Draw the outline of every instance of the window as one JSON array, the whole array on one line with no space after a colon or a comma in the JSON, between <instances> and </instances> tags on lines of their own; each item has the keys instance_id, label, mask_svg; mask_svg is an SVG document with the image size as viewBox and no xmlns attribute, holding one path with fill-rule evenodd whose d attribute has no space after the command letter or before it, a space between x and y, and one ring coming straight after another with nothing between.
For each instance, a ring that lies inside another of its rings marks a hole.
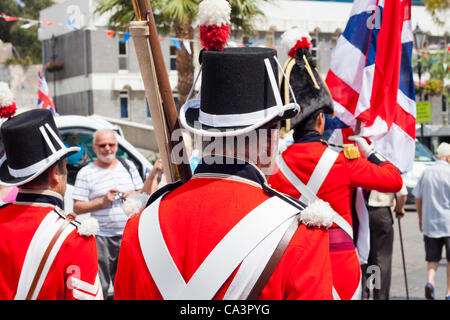
<instances>
[{"instance_id":1,"label":"window","mask_svg":"<svg viewBox=\"0 0 450 320\"><path fill-rule=\"evenodd\" d=\"M176 70L176 50L177 50L175 46L170 46L170 70Z\"/></svg>"},{"instance_id":2,"label":"window","mask_svg":"<svg viewBox=\"0 0 450 320\"><path fill-rule=\"evenodd\" d=\"M127 51L127 42L122 43L122 42L119 41L119 70L128 70Z\"/></svg>"},{"instance_id":3,"label":"window","mask_svg":"<svg viewBox=\"0 0 450 320\"><path fill-rule=\"evenodd\" d=\"M147 99L146 100L146 105L147 117L150 118L151 118L151 114L149 106Z\"/></svg>"},{"instance_id":4,"label":"window","mask_svg":"<svg viewBox=\"0 0 450 320\"><path fill-rule=\"evenodd\" d=\"M123 118L129 118L129 91L120 91L120 117Z\"/></svg>"},{"instance_id":5,"label":"window","mask_svg":"<svg viewBox=\"0 0 450 320\"><path fill-rule=\"evenodd\" d=\"M318 42L316 37L312 37L311 40L312 45L311 50L311 55L313 59L316 63L316 65L318 65L318 61L317 42Z\"/></svg>"},{"instance_id":6,"label":"window","mask_svg":"<svg viewBox=\"0 0 450 320\"><path fill-rule=\"evenodd\" d=\"M275 28L272 26L271 26L268 31L265 38L266 42L266 46L269 47L273 47L275 44Z\"/></svg>"},{"instance_id":7,"label":"window","mask_svg":"<svg viewBox=\"0 0 450 320\"><path fill-rule=\"evenodd\" d=\"M179 105L178 107L179 101L178 96L178 92L176 91L171 92L173 93L173 96L176 109L179 111L180 107ZM195 95L195 92L194 93Z\"/></svg>"},{"instance_id":8,"label":"window","mask_svg":"<svg viewBox=\"0 0 450 320\"><path fill-rule=\"evenodd\" d=\"M416 141L415 144L415 161L425 162L434 161L436 160L432 152L424 145L418 141Z\"/></svg>"}]
</instances>

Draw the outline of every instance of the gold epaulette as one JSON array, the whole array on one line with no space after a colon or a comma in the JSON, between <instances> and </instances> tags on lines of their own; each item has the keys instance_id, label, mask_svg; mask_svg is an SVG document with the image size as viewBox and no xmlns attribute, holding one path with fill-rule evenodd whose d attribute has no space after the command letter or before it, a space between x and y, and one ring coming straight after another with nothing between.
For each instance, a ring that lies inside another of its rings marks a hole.
<instances>
[{"instance_id":1,"label":"gold epaulette","mask_svg":"<svg viewBox=\"0 0 450 320\"><path fill-rule=\"evenodd\" d=\"M360 157L360 153L358 149L355 145L351 144L343 144L342 147L343 145L344 156L348 159L350 160L355 159Z\"/></svg>"},{"instance_id":2,"label":"gold epaulette","mask_svg":"<svg viewBox=\"0 0 450 320\"><path fill-rule=\"evenodd\" d=\"M322 139L321 138L321 142L333 147L343 148L344 156L348 159L352 160L353 159L359 158L361 156L359 151L357 147L353 144L337 144L329 143L326 141Z\"/></svg>"}]
</instances>

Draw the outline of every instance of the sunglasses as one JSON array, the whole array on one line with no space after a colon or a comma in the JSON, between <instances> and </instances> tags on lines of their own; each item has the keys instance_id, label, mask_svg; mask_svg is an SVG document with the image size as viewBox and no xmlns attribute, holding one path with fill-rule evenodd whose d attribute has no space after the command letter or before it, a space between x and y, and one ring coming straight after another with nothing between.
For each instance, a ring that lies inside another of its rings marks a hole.
<instances>
[{"instance_id":1,"label":"sunglasses","mask_svg":"<svg viewBox=\"0 0 450 320\"><path fill-rule=\"evenodd\" d=\"M112 148L114 147L118 144L112 143L108 144L95 144L100 148L105 148L106 146L110 146L108 147Z\"/></svg>"}]
</instances>

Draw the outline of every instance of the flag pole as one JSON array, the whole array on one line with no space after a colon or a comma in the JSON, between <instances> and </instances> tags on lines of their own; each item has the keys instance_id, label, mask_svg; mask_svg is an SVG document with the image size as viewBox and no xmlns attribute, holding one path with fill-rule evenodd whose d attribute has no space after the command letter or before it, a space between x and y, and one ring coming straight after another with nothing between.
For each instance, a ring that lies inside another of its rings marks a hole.
<instances>
[{"instance_id":1,"label":"flag pole","mask_svg":"<svg viewBox=\"0 0 450 320\"><path fill-rule=\"evenodd\" d=\"M354 135L359 135L361 130L361 120L357 119L356 118L356 123L354 131Z\"/></svg>"}]
</instances>

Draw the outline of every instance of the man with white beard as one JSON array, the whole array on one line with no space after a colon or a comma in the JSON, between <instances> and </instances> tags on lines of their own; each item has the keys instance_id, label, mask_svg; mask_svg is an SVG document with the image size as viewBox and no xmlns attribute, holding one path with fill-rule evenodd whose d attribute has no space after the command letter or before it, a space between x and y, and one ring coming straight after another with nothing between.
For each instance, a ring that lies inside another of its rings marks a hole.
<instances>
[{"instance_id":1,"label":"man with white beard","mask_svg":"<svg viewBox=\"0 0 450 320\"><path fill-rule=\"evenodd\" d=\"M124 164L116 156L118 145L115 132L111 130L100 130L94 133L93 142L93 150L97 156L97 160L83 167L77 175L73 193L74 207L75 214L91 213L91 216L98 220L100 229L96 236L98 251L100 281L105 299L107 298L110 282L114 282L117 266L118 257L123 231L127 221L127 217L122 207L123 202L129 195L138 191L143 187L143 182L134 164L130 160L125 160L129 168L125 168Z\"/></svg>"}]
</instances>

